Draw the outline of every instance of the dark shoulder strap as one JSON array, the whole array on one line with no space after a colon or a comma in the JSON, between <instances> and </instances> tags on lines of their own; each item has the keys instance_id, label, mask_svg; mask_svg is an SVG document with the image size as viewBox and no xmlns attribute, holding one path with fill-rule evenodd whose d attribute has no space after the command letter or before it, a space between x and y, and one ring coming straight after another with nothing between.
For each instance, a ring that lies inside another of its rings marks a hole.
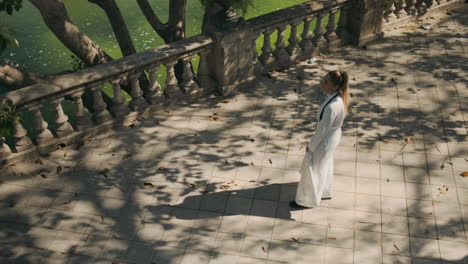
<instances>
[{"instance_id":1,"label":"dark shoulder strap","mask_svg":"<svg viewBox=\"0 0 468 264\"><path fill-rule=\"evenodd\" d=\"M340 93L338 93L332 97L324 106L322 109L321 114L320 112L320 117L319 121L321 121L323 116L323 114L325 110L326 106L328 106L328 104L336 98Z\"/></svg>"}]
</instances>

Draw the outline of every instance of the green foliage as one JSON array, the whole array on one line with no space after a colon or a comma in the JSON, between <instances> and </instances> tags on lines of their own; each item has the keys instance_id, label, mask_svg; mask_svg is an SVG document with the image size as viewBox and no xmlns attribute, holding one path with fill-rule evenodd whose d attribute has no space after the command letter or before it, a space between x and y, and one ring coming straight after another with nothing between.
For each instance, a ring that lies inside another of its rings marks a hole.
<instances>
[{"instance_id":1,"label":"green foliage","mask_svg":"<svg viewBox=\"0 0 468 264\"><path fill-rule=\"evenodd\" d=\"M0 55L7 48L18 48L19 46L19 44L14 35L13 31L5 25L0 24Z\"/></svg>"},{"instance_id":2,"label":"green foliage","mask_svg":"<svg viewBox=\"0 0 468 264\"><path fill-rule=\"evenodd\" d=\"M205 6L205 7L210 4L214 1L217 1L218 3L222 3L223 5L228 6L233 8L237 11L243 13L241 14L245 15L249 7L253 7L254 6L253 2L255 1L253 0L200 0L203 6Z\"/></svg>"},{"instance_id":3,"label":"green foliage","mask_svg":"<svg viewBox=\"0 0 468 264\"><path fill-rule=\"evenodd\" d=\"M0 137L6 137L11 135L15 132L14 131L13 121L18 120L19 122L20 118L19 116L16 112L16 107L11 100L8 99L0 109Z\"/></svg>"},{"instance_id":4,"label":"green foliage","mask_svg":"<svg viewBox=\"0 0 468 264\"><path fill-rule=\"evenodd\" d=\"M86 66L86 65L81 59L74 55L72 55L70 56L72 60L71 63L72 68L72 72L76 72L85 68Z\"/></svg>"},{"instance_id":5,"label":"green foliage","mask_svg":"<svg viewBox=\"0 0 468 264\"><path fill-rule=\"evenodd\" d=\"M0 12L6 12L10 15L14 14L13 13L13 11L17 11L18 12L22 7L22 0L2 0L0 3Z\"/></svg>"}]
</instances>

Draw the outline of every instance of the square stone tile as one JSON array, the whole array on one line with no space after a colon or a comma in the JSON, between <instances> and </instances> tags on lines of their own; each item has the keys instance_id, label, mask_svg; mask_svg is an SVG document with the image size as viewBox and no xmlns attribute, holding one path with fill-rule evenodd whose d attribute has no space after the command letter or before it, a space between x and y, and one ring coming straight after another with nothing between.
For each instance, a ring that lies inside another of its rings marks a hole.
<instances>
[{"instance_id":1,"label":"square stone tile","mask_svg":"<svg viewBox=\"0 0 468 264\"><path fill-rule=\"evenodd\" d=\"M226 205L228 197L224 195L214 194L208 194L203 196L200 209L205 211L224 212Z\"/></svg>"},{"instance_id":2,"label":"square stone tile","mask_svg":"<svg viewBox=\"0 0 468 264\"><path fill-rule=\"evenodd\" d=\"M435 220L426 218L416 218L410 217L409 220L409 226L410 234L412 237L416 237L429 238L435 239L437 238L437 234L436 229Z\"/></svg>"},{"instance_id":3,"label":"square stone tile","mask_svg":"<svg viewBox=\"0 0 468 264\"><path fill-rule=\"evenodd\" d=\"M269 246L268 260L272 260L276 261L287 262L293 260L297 258L298 250L299 243L296 242L291 240L290 241L280 240L276 240L272 239Z\"/></svg>"},{"instance_id":4,"label":"square stone tile","mask_svg":"<svg viewBox=\"0 0 468 264\"><path fill-rule=\"evenodd\" d=\"M363 177L380 179L380 164L377 162L371 162L373 163L365 162L357 162L356 165L356 171L357 169L356 175L360 177Z\"/></svg>"},{"instance_id":5,"label":"square stone tile","mask_svg":"<svg viewBox=\"0 0 468 264\"><path fill-rule=\"evenodd\" d=\"M378 179L373 179L360 177L356 177L356 193L363 194L376 195L380 195L381 193L381 185L380 187L381 181Z\"/></svg>"},{"instance_id":6,"label":"square stone tile","mask_svg":"<svg viewBox=\"0 0 468 264\"><path fill-rule=\"evenodd\" d=\"M385 233L404 235L408 236L409 234L409 225L408 218L406 217L400 216L384 215L383 213L382 218L382 232Z\"/></svg>"},{"instance_id":7,"label":"square stone tile","mask_svg":"<svg viewBox=\"0 0 468 264\"><path fill-rule=\"evenodd\" d=\"M458 197L457 194L457 189L453 187L441 185L432 185L432 198L435 202L452 203L459 203Z\"/></svg>"},{"instance_id":8,"label":"square stone tile","mask_svg":"<svg viewBox=\"0 0 468 264\"><path fill-rule=\"evenodd\" d=\"M345 192L335 191L333 194L333 198L330 200L328 200L328 207L331 208L353 210L355 206L355 198L356 194L352 192Z\"/></svg>"},{"instance_id":9,"label":"square stone tile","mask_svg":"<svg viewBox=\"0 0 468 264\"><path fill-rule=\"evenodd\" d=\"M278 202L274 201L264 200L260 200L254 199L252 205L250 212L250 215L257 216L268 217L272 218L275 217L278 204Z\"/></svg>"},{"instance_id":10,"label":"square stone tile","mask_svg":"<svg viewBox=\"0 0 468 264\"><path fill-rule=\"evenodd\" d=\"M362 212L356 211L356 217L355 224L354 228L357 230L363 230L370 231L381 232L382 228L382 216L381 214L366 212Z\"/></svg>"},{"instance_id":11,"label":"square stone tile","mask_svg":"<svg viewBox=\"0 0 468 264\"><path fill-rule=\"evenodd\" d=\"M412 264L411 259L410 257L396 255L392 255L384 254L383 257L383 264Z\"/></svg>"},{"instance_id":12,"label":"square stone tile","mask_svg":"<svg viewBox=\"0 0 468 264\"><path fill-rule=\"evenodd\" d=\"M220 232L233 233L238 233L242 234L244 233L247 226L249 216L245 215L224 215L222 219L221 224L219 230Z\"/></svg>"},{"instance_id":13,"label":"square stone tile","mask_svg":"<svg viewBox=\"0 0 468 264\"><path fill-rule=\"evenodd\" d=\"M468 188L455 188L457 189L458 197L460 204L467 205L468 205Z\"/></svg>"},{"instance_id":14,"label":"square stone tile","mask_svg":"<svg viewBox=\"0 0 468 264\"><path fill-rule=\"evenodd\" d=\"M405 181L409 183L422 183L429 184L429 175L426 167L406 167L405 165L404 169L405 177Z\"/></svg>"},{"instance_id":15,"label":"square stone tile","mask_svg":"<svg viewBox=\"0 0 468 264\"><path fill-rule=\"evenodd\" d=\"M135 242L131 243L129 248L127 252L126 259L131 262L138 263L143 263L151 261L156 253L156 247L152 246L145 243L138 242Z\"/></svg>"},{"instance_id":16,"label":"square stone tile","mask_svg":"<svg viewBox=\"0 0 468 264\"><path fill-rule=\"evenodd\" d=\"M317 225L305 223L302 223L300 228L300 232L299 241L301 243L312 244L325 245L327 241L327 227L322 225ZM336 229L338 228L333 228Z\"/></svg>"},{"instance_id":17,"label":"square stone tile","mask_svg":"<svg viewBox=\"0 0 468 264\"><path fill-rule=\"evenodd\" d=\"M412 183L406 183L406 195L408 199L424 200L431 201L432 201L432 190L431 186L426 184Z\"/></svg>"},{"instance_id":18,"label":"square stone tile","mask_svg":"<svg viewBox=\"0 0 468 264\"><path fill-rule=\"evenodd\" d=\"M355 213L354 210L346 210L340 209L330 208L329 207L328 212L327 222L329 226L338 227L349 228L353 228L354 226Z\"/></svg>"},{"instance_id":19,"label":"square stone tile","mask_svg":"<svg viewBox=\"0 0 468 264\"><path fill-rule=\"evenodd\" d=\"M359 211L369 212L376 213L380 213L381 211L381 197L377 195L357 194L356 195L356 210Z\"/></svg>"},{"instance_id":20,"label":"square stone tile","mask_svg":"<svg viewBox=\"0 0 468 264\"><path fill-rule=\"evenodd\" d=\"M185 247L192 231L192 229L191 228L175 226L168 226L161 239L162 243L164 246L177 247Z\"/></svg>"},{"instance_id":21,"label":"square stone tile","mask_svg":"<svg viewBox=\"0 0 468 264\"><path fill-rule=\"evenodd\" d=\"M438 240L423 238L410 237L411 253L411 255L414 257L432 259L439 259L440 257L439 245Z\"/></svg>"},{"instance_id":22,"label":"square stone tile","mask_svg":"<svg viewBox=\"0 0 468 264\"><path fill-rule=\"evenodd\" d=\"M181 264L208 264L211 256L210 253L204 251L190 250L185 250L184 254L180 263Z\"/></svg>"},{"instance_id":23,"label":"square stone tile","mask_svg":"<svg viewBox=\"0 0 468 264\"><path fill-rule=\"evenodd\" d=\"M380 166L381 178L384 180L389 179L387 180L394 181L404 181L404 171L402 166L398 166L382 164Z\"/></svg>"},{"instance_id":24,"label":"square stone tile","mask_svg":"<svg viewBox=\"0 0 468 264\"><path fill-rule=\"evenodd\" d=\"M381 233L377 232L356 231L355 238L354 262L359 263L382 263L382 244Z\"/></svg>"},{"instance_id":25,"label":"square stone tile","mask_svg":"<svg viewBox=\"0 0 468 264\"><path fill-rule=\"evenodd\" d=\"M267 239L271 239L272 233L274 226L275 220L272 218L258 216L254 216L250 215L248 219L248 221L247 226L245 230L245 234L251 236L255 236Z\"/></svg>"},{"instance_id":26,"label":"square stone tile","mask_svg":"<svg viewBox=\"0 0 468 264\"><path fill-rule=\"evenodd\" d=\"M393 215L406 216L407 214L407 208L406 199L391 197L382 196L382 212L385 214L389 215Z\"/></svg>"},{"instance_id":27,"label":"square stone tile","mask_svg":"<svg viewBox=\"0 0 468 264\"><path fill-rule=\"evenodd\" d=\"M229 214L248 214L250 211L252 204L252 199L248 198L232 196L230 196L227 202L227 206L225 212Z\"/></svg>"},{"instance_id":28,"label":"square stone tile","mask_svg":"<svg viewBox=\"0 0 468 264\"><path fill-rule=\"evenodd\" d=\"M241 249L242 244L244 239L244 235L242 234L230 233L218 233L216 240L214 249L215 251L220 253L227 254L238 255Z\"/></svg>"},{"instance_id":29,"label":"square stone tile","mask_svg":"<svg viewBox=\"0 0 468 264\"><path fill-rule=\"evenodd\" d=\"M299 241L300 236L301 232L301 223L293 221L282 220L280 219L276 219L275 222L273 230L272 239L278 240L293 241Z\"/></svg>"},{"instance_id":30,"label":"square stone tile","mask_svg":"<svg viewBox=\"0 0 468 264\"><path fill-rule=\"evenodd\" d=\"M334 191L350 192L354 192L356 187L356 178L354 177L346 176L336 175L334 176L334 180L333 187Z\"/></svg>"},{"instance_id":31,"label":"square stone tile","mask_svg":"<svg viewBox=\"0 0 468 264\"><path fill-rule=\"evenodd\" d=\"M409 238L408 236L404 236L391 234L383 234L382 236L383 250L384 253L389 254L399 255L410 256L410 247Z\"/></svg>"},{"instance_id":32,"label":"square stone tile","mask_svg":"<svg viewBox=\"0 0 468 264\"><path fill-rule=\"evenodd\" d=\"M412 217L421 218L430 218L430 219L434 218L434 213L433 202L428 201L418 200L407 199L408 215L408 216Z\"/></svg>"},{"instance_id":33,"label":"square stone tile","mask_svg":"<svg viewBox=\"0 0 468 264\"><path fill-rule=\"evenodd\" d=\"M303 264L308 264L312 260L316 263L321 264L325 263L325 252L326 248L327 247L318 245L304 244L300 243L299 246L296 259L294 263Z\"/></svg>"},{"instance_id":34,"label":"square stone tile","mask_svg":"<svg viewBox=\"0 0 468 264\"><path fill-rule=\"evenodd\" d=\"M353 161L343 161L339 160L341 161L335 161L335 165L334 170L335 175L339 175L343 176L354 177L356 176L356 171L355 166L356 168L356 163Z\"/></svg>"},{"instance_id":35,"label":"square stone tile","mask_svg":"<svg viewBox=\"0 0 468 264\"><path fill-rule=\"evenodd\" d=\"M465 260L468 250L468 248L466 242L465 243L449 241L439 240L440 252L442 260L449 262L457 262L461 260Z\"/></svg>"},{"instance_id":36,"label":"square stone tile","mask_svg":"<svg viewBox=\"0 0 468 264\"><path fill-rule=\"evenodd\" d=\"M314 208L302 210L302 222L311 224L324 225L328 225L328 219L327 221L328 212L328 208L320 207L316 207Z\"/></svg>"},{"instance_id":37,"label":"square stone tile","mask_svg":"<svg viewBox=\"0 0 468 264\"><path fill-rule=\"evenodd\" d=\"M344 248L353 249L354 245L354 231L353 229L334 227L332 227L327 229L327 246L330 246Z\"/></svg>"},{"instance_id":38,"label":"square stone tile","mask_svg":"<svg viewBox=\"0 0 468 264\"><path fill-rule=\"evenodd\" d=\"M340 263L347 264L352 264L353 262L353 251L352 249L348 249L331 247L326 247L325 254L325 263L328 264Z\"/></svg>"},{"instance_id":39,"label":"square stone tile","mask_svg":"<svg viewBox=\"0 0 468 264\"><path fill-rule=\"evenodd\" d=\"M268 253L270 248L269 247L269 239L267 240L259 237L249 236L245 236L241 250L240 256L241 255L242 256L260 259L267 259Z\"/></svg>"},{"instance_id":40,"label":"square stone tile","mask_svg":"<svg viewBox=\"0 0 468 264\"><path fill-rule=\"evenodd\" d=\"M220 213L205 211L198 211L198 213L196 217L195 222L193 227L196 228L205 230L216 231L219 229L223 217L224 216Z\"/></svg>"},{"instance_id":41,"label":"square stone tile","mask_svg":"<svg viewBox=\"0 0 468 264\"><path fill-rule=\"evenodd\" d=\"M387 196L401 198L406 198L406 194L405 183L403 182L387 180L388 179L382 179L381 184L381 192L382 196Z\"/></svg>"}]
</instances>

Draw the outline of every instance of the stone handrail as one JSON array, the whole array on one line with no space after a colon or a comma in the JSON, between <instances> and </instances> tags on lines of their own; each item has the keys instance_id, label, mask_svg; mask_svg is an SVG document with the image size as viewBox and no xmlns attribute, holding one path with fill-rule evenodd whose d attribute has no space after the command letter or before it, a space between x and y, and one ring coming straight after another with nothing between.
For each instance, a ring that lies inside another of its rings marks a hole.
<instances>
[{"instance_id":1,"label":"stone handrail","mask_svg":"<svg viewBox=\"0 0 468 264\"><path fill-rule=\"evenodd\" d=\"M255 61L259 61L257 64L257 71L265 72L287 66L299 60L310 58L320 52L343 44L342 37L340 36L346 22L346 12L343 12L347 6L348 0L318 0L297 5L261 16L247 20L248 25L252 28L254 35L252 43L254 47L254 52L253 56ZM259 55L256 49L257 39L263 35L263 46ZM289 26L291 33L288 40L290 45L286 46L284 33ZM277 30L277 39L275 43L275 47L271 47L271 35ZM299 39L298 34L298 26L302 23L304 27ZM328 16L328 24L324 25L324 18ZM316 21L314 29L310 27L313 20ZM313 32L313 37L311 34L311 29ZM341 14L339 20L338 19L339 14Z\"/></svg>"},{"instance_id":2,"label":"stone handrail","mask_svg":"<svg viewBox=\"0 0 468 264\"><path fill-rule=\"evenodd\" d=\"M384 28L394 27L399 24L403 24L415 18L421 17L428 14L447 10L448 9L456 6L465 3L465 0L386 0L384 8L383 16L384 22Z\"/></svg>"},{"instance_id":3,"label":"stone handrail","mask_svg":"<svg viewBox=\"0 0 468 264\"><path fill-rule=\"evenodd\" d=\"M34 138L29 136L21 121L14 121L14 143L10 146L6 144L4 138L0 139L0 164L9 161L21 158L28 154L45 151L60 144L73 142L105 127L110 127L151 108L167 101L179 100L183 98L188 99L213 92L207 67L207 58L212 50L214 42L212 38L202 35L198 35L190 38L165 45L113 61L59 77L50 82L37 84L4 94L0 98L0 105L4 104L7 100L11 100L19 113L27 111L33 115L33 128L36 134ZM61 104L66 98L72 100L75 106L75 124L70 124ZM50 103L54 111L53 129L49 129L49 124L44 120L41 110L45 103ZM114 97L109 108L102 95L102 89L106 83L112 83ZM163 64L166 68L166 84L163 91L157 79L157 72ZM192 73L192 59L197 53L200 57L200 61L197 76ZM179 61L183 61L183 73L180 80L176 79L174 67ZM143 90L140 86L140 76L149 74L149 86ZM129 86L127 91L131 98L130 103L126 105L121 85ZM92 107L85 107L83 96L86 92L92 99ZM86 113L87 108L91 114L92 118Z\"/></svg>"}]
</instances>

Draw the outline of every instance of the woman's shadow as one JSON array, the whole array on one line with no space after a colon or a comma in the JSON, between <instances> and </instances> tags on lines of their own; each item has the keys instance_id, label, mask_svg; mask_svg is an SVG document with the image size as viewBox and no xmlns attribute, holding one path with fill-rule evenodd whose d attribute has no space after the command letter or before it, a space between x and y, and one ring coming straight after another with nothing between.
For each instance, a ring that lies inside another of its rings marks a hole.
<instances>
[{"instance_id":1,"label":"woman's shadow","mask_svg":"<svg viewBox=\"0 0 468 264\"><path fill-rule=\"evenodd\" d=\"M291 212L295 210L288 205L289 201L293 200L295 196L297 186L297 182L285 183L267 184L253 188L241 189L231 189L231 185L220 185L227 189L223 191L214 191L206 190L202 192L189 188L184 189L180 195L182 201L178 201L174 203L169 203L152 206L152 205L145 207L151 215L147 221L156 222L164 222L172 218L183 220L193 220L209 218L219 214L228 215L247 215L274 218L289 220L294 220L291 216ZM207 213L198 213L200 212L209 212Z\"/></svg>"}]
</instances>

